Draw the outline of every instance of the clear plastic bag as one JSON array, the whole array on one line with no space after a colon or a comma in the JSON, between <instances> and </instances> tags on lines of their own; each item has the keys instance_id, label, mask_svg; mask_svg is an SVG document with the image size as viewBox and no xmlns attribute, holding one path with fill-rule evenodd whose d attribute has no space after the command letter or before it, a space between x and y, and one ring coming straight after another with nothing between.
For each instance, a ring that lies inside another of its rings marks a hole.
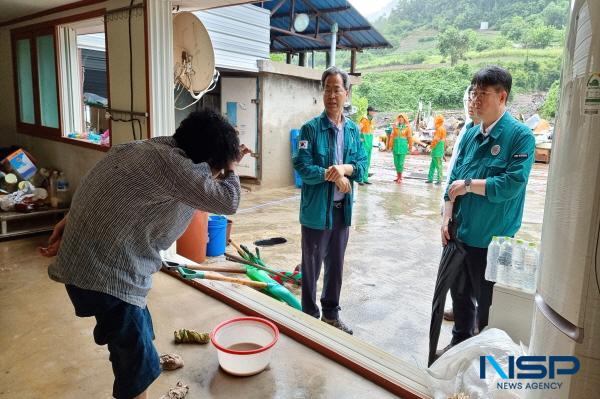
<instances>
[{"instance_id":1,"label":"clear plastic bag","mask_svg":"<svg viewBox=\"0 0 600 399\"><path fill-rule=\"evenodd\" d=\"M426 374L431 395L436 399L445 399L457 393L465 393L472 399L478 398L487 399L522 398L522 392L511 390L497 390L497 383L502 380L494 371L493 367L486 362L486 379L480 379L480 356L491 355L503 370L507 370L507 361L509 354L517 357L525 354L523 348L514 342L503 330L493 328L485 330L480 334L453 347L445 353L426 370Z\"/></svg>"}]
</instances>

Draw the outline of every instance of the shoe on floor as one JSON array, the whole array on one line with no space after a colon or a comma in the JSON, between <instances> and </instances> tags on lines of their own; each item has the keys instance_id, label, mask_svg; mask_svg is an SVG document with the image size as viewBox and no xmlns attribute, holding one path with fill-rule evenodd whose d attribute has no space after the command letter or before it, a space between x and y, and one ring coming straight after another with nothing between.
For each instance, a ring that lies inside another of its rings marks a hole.
<instances>
[{"instance_id":1,"label":"shoe on floor","mask_svg":"<svg viewBox=\"0 0 600 399\"><path fill-rule=\"evenodd\" d=\"M358 182L359 187L360 186L363 186L365 184L362 182Z\"/></svg>"},{"instance_id":2,"label":"shoe on floor","mask_svg":"<svg viewBox=\"0 0 600 399\"><path fill-rule=\"evenodd\" d=\"M426 180L425 183L426 183L430 184L434 182L430 180Z\"/></svg>"},{"instance_id":3,"label":"shoe on floor","mask_svg":"<svg viewBox=\"0 0 600 399\"><path fill-rule=\"evenodd\" d=\"M349 333L347 334L353 335L353 330L342 321L339 318L335 319L328 319L322 316L321 320L326 323L334 327L339 329L344 332Z\"/></svg>"},{"instance_id":4,"label":"shoe on floor","mask_svg":"<svg viewBox=\"0 0 600 399\"><path fill-rule=\"evenodd\" d=\"M436 181L435 184L437 185L441 185L441 181Z\"/></svg>"},{"instance_id":5,"label":"shoe on floor","mask_svg":"<svg viewBox=\"0 0 600 399\"><path fill-rule=\"evenodd\" d=\"M449 310L445 310L443 314L443 319L449 321L454 321L454 314L452 309L447 309Z\"/></svg>"},{"instance_id":6,"label":"shoe on floor","mask_svg":"<svg viewBox=\"0 0 600 399\"><path fill-rule=\"evenodd\" d=\"M364 184L371 185L372 183L368 181L365 181Z\"/></svg>"}]
</instances>

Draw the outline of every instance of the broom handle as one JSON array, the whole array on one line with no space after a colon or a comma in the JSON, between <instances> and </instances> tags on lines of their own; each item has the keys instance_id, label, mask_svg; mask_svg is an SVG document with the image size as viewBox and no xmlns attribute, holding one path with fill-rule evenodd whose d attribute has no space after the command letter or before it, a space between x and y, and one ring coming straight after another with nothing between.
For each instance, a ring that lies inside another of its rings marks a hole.
<instances>
[{"instance_id":1,"label":"broom handle","mask_svg":"<svg viewBox=\"0 0 600 399\"><path fill-rule=\"evenodd\" d=\"M233 265L229 266L222 266L200 265L190 265L186 264L182 266L192 270L205 271L217 272L228 273L246 274L246 267L241 266L239 267Z\"/></svg>"},{"instance_id":2,"label":"broom handle","mask_svg":"<svg viewBox=\"0 0 600 399\"><path fill-rule=\"evenodd\" d=\"M260 265L239 257L226 253L226 257L234 261L251 266L256 268L278 276L291 282L298 284L298 282L291 277L284 274L276 271L264 266Z\"/></svg>"},{"instance_id":3,"label":"broom handle","mask_svg":"<svg viewBox=\"0 0 600 399\"><path fill-rule=\"evenodd\" d=\"M255 288L261 289L265 289L269 286L267 283L263 282L248 280L224 276L218 274L210 273L205 273L203 278L208 280L212 280L228 282L238 284L249 286Z\"/></svg>"},{"instance_id":4,"label":"broom handle","mask_svg":"<svg viewBox=\"0 0 600 399\"><path fill-rule=\"evenodd\" d=\"M233 246L234 246L236 250L237 250L239 255L242 256L243 253L244 255L244 252L238 244L231 239L230 238L229 243Z\"/></svg>"}]
</instances>

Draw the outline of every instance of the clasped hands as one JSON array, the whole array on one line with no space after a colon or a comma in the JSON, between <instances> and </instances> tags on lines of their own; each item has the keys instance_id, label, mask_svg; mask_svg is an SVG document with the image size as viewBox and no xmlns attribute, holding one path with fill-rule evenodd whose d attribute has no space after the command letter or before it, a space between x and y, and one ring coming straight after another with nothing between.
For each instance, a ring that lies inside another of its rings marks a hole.
<instances>
[{"instance_id":1,"label":"clasped hands","mask_svg":"<svg viewBox=\"0 0 600 399\"><path fill-rule=\"evenodd\" d=\"M351 182L345 175L351 175L353 171L353 165L333 165L326 169L325 176L325 180L330 182L334 182L336 186L340 192L345 194L351 192L352 188Z\"/></svg>"}]
</instances>

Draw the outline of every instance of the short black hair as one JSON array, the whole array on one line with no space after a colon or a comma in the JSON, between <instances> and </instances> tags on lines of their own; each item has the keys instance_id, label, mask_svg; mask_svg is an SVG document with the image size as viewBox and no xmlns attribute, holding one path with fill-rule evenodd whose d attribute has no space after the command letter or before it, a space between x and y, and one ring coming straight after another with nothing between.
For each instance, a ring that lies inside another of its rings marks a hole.
<instances>
[{"instance_id":1,"label":"short black hair","mask_svg":"<svg viewBox=\"0 0 600 399\"><path fill-rule=\"evenodd\" d=\"M214 169L226 169L230 162L238 160L240 155L238 131L221 115L209 109L203 109L201 110L192 112L183 120L173 136L177 144L194 163L199 163L206 162Z\"/></svg>"},{"instance_id":2,"label":"short black hair","mask_svg":"<svg viewBox=\"0 0 600 399\"><path fill-rule=\"evenodd\" d=\"M501 88L506 91L508 100L512 85L512 75L506 70L497 66L489 66L478 71L473 77L471 81L471 87L481 87L494 86L496 89Z\"/></svg>"},{"instance_id":3,"label":"short black hair","mask_svg":"<svg viewBox=\"0 0 600 399\"><path fill-rule=\"evenodd\" d=\"M325 86L325 82L327 78L327 77L338 74L342 78L344 89L349 92L350 86L350 81L348 73L335 66L331 66L324 71L321 78L321 85L324 90Z\"/></svg>"}]
</instances>

